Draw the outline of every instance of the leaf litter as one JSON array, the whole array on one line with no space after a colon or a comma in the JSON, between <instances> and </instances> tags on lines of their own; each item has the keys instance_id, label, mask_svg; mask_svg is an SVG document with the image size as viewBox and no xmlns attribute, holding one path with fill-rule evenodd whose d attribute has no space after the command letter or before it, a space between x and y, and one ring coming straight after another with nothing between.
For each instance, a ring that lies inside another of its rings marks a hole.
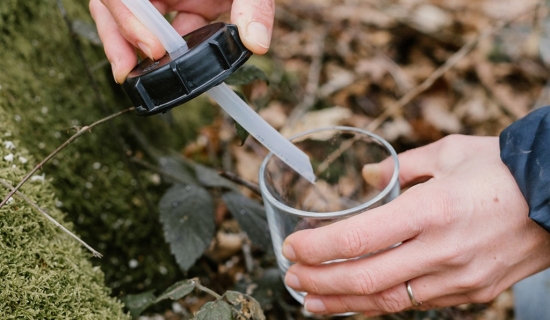
<instances>
[{"instance_id":1,"label":"leaf litter","mask_svg":"<svg viewBox=\"0 0 550 320\"><path fill-rule=\"evenodd\" d=\"M385 138L400 152L433 142L449 134L498 135L505 127L531 110L550 102L547 83L548 75L550 21L546 5L533 0L517 1L481 0L413 0L373 1L351 0L276 0L277 10L271 48L266 56L252 58L251 63L258 65L269 75L267 88L255 82L244 93L257 92L250 101L268 122L287 136L319 125L347 125L370 129ZM214 154L222 156L228 147L231 160L226 166L248 181L256 184L259 165L267 151L250 137L241 146L231 120L224 119L203 130L210 133L185 151L185 155L200 158ZM513 299L509 289L488 304L471 304L429 312L407 312L379 319L513 319ZM262 305L267 319L326 319L330 317L313 317L302 312L300 307L285 292L282 297L272 298L270 304ZM243 260L236 255L218 269L233 278L226 284L253 288L253 276L244 269ZM256 272L260 272L267 262L255 254ZM361 314L346 319L366 319ZM258 196L241 188L248 197ZM219 141L236 141L229 146ZM258 97L258 92L265 94L265 98Z\"/></svg>"}]
</instances>

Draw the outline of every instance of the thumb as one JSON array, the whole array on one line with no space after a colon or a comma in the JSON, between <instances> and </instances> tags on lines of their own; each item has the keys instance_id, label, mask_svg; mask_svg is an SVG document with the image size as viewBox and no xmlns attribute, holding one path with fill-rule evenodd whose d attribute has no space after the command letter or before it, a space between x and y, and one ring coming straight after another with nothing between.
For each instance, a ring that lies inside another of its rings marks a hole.
<instances>
[{"instance_id":1,"label":"thumb","mask_svg":"<svg viewBox=\"0 0 550 320\"><path fill-rule=\"evenodd\" d=\"M258 54L262 54L266 53L270 45L275 11L275 5L274 0L234 0L231 13L231 22L237 25L241 39L246 47L254 53Z\"/></svg>"}]
</instances>

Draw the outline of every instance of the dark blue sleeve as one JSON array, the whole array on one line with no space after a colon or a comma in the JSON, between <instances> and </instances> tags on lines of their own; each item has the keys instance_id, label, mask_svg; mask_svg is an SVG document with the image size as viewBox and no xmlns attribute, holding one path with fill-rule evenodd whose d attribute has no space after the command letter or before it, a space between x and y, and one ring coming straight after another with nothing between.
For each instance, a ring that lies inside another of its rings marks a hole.
<instances>
[{"instance_id":1,"label":"dark blue sleeve","mask_svg":"<svg viewBox=\"0 0 550 320\"><path fill-rule=\"evenodd\" d=\"M536 110L507 127L500 135L500 152L501 158L514 177L529 206L529 217L550 233L550 105Z\"/></svg>"}]
</instances>

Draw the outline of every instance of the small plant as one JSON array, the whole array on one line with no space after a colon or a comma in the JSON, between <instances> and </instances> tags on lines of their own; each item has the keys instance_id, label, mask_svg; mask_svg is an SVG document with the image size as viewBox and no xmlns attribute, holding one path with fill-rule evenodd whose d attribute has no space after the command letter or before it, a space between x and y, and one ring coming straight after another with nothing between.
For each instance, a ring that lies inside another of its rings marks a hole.
<instances>
[{"instance_id":1,"label":"small plant","mask_svg":"<svg viewBox=\"0 0 550 320\"><path fill-rule=\"evenodd\" d=\"M196 289L211 295L216 300L205 303L195 315L194 319L201 320L217 319L224 320L230 320L234 319L241 320L261 320L265 319L259 304L255 299L248 295L234 291L228 291L222 295L220 295L201 285L197 279L190 279L175 283L159 296L157 297L150 291L139 294L126 296L123 300L126 306L130 310L132 317L137 317L147 308L152 305L167 299L176 300L181 299Z\"/></svg>"}]
</instances>

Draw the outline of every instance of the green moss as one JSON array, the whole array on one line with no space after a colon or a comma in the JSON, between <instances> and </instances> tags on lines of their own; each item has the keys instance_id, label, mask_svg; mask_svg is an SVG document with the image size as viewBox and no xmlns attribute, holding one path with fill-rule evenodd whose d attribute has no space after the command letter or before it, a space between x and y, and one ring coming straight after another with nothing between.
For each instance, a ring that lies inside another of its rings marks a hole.
<instances>
[{"instance_id":1,"label":"green moss","mask_svg":"<svg viewBox=\"0 0 550 320\"><path fill-rule=\"evenodd\" d=\"M122 311L122 304L109 296L110 291L104 284L103 273L88 260L92 256L81 247L79 243L62 232L27 203L15 197L0 209L0 288L0 319L129 319ZM20 141L15 139L14 134L16 124L7 116L6 108L0 107L0 178L15 186L36 163L36 159L23 148ZM61 211L56 208L56 200L52 185L38 177L24 185L22 192L42 208L48 211L52 217L71 230L73 225L66 222Z\"/></svg>"},{"instance_id":2,"label":"green moss","mask_svg":"<svg viewBox=\"0 0 550 320\"><path fill-rule=\"evenodd\" d=\"M180 118L184 112L194 112L198 123L179 126L158 117L144 119L128 114L96 128L69 146L43 167L42 174L49 178L54 189L43 195L32 194L36 197L45 197L53 201L53 191L61 210L67 214L67 221L74 222L74 228L81 237L104 255L104 259L91 261L103 270L106 282L115 295L139 292L145 289L164 289L183 276L164 240L158 220L157 203L163 188L152 183L152 174L130 166L126 152L138 152L134 132L143 130L156 136L149 142L157 147L161 145L181 147L196 133L196 129L215 114L210 107L203 105L182 111L174 116ZM119 110L129 107L129 103L113 80L102 49L79 37L71 37L55 0L1 0L0 5L0 60L3 65L0 75L0 114L3 120L0 130L10 128L11 139L18 140L18 151L26 149L33 159L40 160L66 140L75 131L71 127L89 124ZM92 24L86 1L63 1L70 19ZM27 241L39 251L56 249L47 241L52 235L41 238L31 233ZM91 83L74 41L79 43L83 54L97 84L97 91ZM64 267L56 270L76 278L81 276L68 267L73 262L65 261ZM94 276L93 281L101 288L100 272L82 270L83 276ZM74 254L65 250L56 250L58 262L46 266L61 265L65 253ZM62 293L57 287L45 287L35 292ZM17 281L5 286L24 289L24 282ZM96 91L101 93L106 104L106 108L100 104ZM13 228L30 228L35 225L15 224ZM43 279L30 271L26 271L29 278ZM11 170L9 164L0 159L5 170ZM41 268L39 264L31 269L37 272ZM88 294L77 290L72 294ZM21 172L11 180L16 182ZM61 282L53 276L43 276ZM24 259L35 257L35 252ZM1 269L2 280L6 270ZM5 262L0 268L8 268ZM82 253L74 259L83 258ZM80 260L78 267L86 262ZM57 261L51 256L49 261Z\"/></svg>"}]
</instances>

